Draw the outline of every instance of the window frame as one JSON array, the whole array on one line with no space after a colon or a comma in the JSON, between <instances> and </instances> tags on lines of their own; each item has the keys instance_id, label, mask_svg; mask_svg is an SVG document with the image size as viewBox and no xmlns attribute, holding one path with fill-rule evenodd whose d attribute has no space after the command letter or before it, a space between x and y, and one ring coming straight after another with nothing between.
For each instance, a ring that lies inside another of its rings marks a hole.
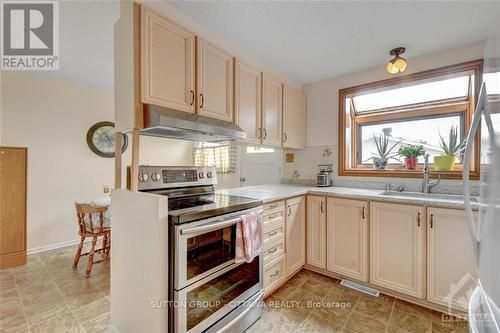
<instances>
[{"instance_id":1,"label":"window frame","mask_svg":"<svg viewBox=\"0 0 500 333\"><path fill-rule=\"evenodd\" d=\"M357 152L359 143L358 136L358 124L373 124L377 122L402 120L411 118L415 120L431 116L436 116L436 111L442 111L437 114L463 114L464 128L459 129L465 133L471 124L482 80L483 68L483 59L467 62L401 76L347 88L339 89L339 133L339 157L338 164L339 176L391 177L410 178L421 178L422 166L418 167L416 171L400 169L375 170L368 164L358 163ZM397 88L408 85L416 81L432 81L436 78L444 78L458 76L465 73L473 74L474 82L469 82L469 93L467 98L452 98L443 100L410 104L398 107L390 107L376 110L364 111L357 115L353 112L353 98L351 102L350 119L346 119L346 105L347 99L359 94L384 90L391 87ZM479 179L480 171L480 139L479 130L474 144L473 159L471 165L470 175L471 179ZM450 171L436 171L431 163L430 172L432 177L440 177L444 179L462 179L462 164L456 164L454 169ZM351 167L346 165L347 154L345 145L346 125L346 120L352 123L350 129L351 135L350 139L351 143ZM397 166L398 164L391 163L387 166Z\"/></svg>"}]
</instances>

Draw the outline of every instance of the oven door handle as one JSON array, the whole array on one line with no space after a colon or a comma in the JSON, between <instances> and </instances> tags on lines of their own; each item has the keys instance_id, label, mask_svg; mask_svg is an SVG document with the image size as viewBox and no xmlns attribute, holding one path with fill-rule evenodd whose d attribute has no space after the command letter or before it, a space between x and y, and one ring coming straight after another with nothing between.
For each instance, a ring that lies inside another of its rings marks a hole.
<instances>
[{"instance_id":1,"label":"oven door handle","mask_svg":"<svg viewBox=\"0 0 500 333\"><path fill-rule=\"evenodd\" d=\"M237 223L241 221L241 217L237 217L232 219L213 223L213 222L205 224L200 225L195 227L183 229L179 230L181 235L186 235L203 232L204 233L216 230L230 226Z\"/></svg>"}]
</instances>

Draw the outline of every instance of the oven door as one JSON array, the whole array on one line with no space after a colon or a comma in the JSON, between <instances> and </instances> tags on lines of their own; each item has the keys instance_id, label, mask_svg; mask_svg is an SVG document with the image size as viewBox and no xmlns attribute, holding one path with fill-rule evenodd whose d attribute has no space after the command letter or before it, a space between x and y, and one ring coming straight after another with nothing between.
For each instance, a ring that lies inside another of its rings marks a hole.
<instances>
[{"instance_id":1,"label":"oven door","mask_svg":"<svg viewBox=\"0 0 500 333\"><path fill-rule=\"evenodd\" d=\"M249 263L245 263L233 264L208 277L205 278L179 291L174 291L174 332L202 332L214 325L233 311L237 311L245 307L260 307L260 304L246 304L260 294L263 287L262 278L263 274L262 269L262 254Z\"/></svg>"},{"instance_id":2,"label":"oven door","mask_svg":"<svg viewBox=\"0 0 500 333\"><path fill-rule=\"evenodd\" d=\"M236 224L241 220L240 216L256 209L261 214L262 208L255 208L224 215L213 218L175 226L174 269L174 289L179 290L200 280L219 270L235 263L235 252Z\"/></svg>"}]
</instances>

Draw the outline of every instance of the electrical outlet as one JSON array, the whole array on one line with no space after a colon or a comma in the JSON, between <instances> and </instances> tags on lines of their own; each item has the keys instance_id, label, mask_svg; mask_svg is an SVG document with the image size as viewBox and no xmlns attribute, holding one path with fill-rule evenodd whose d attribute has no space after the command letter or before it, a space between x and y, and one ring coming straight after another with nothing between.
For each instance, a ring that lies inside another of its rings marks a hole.
<instances>
[{"instance_id":1,"label":"electrical outlet","mask_svg":"<svg viewBox=\"0 0 500 333\"><path fill-rule=\"evenodd\" d=\"M109 186L108 185L104 185L103 188L103 192L107 194L108 193L110 192Z\"/></svg>"}]
</instances>

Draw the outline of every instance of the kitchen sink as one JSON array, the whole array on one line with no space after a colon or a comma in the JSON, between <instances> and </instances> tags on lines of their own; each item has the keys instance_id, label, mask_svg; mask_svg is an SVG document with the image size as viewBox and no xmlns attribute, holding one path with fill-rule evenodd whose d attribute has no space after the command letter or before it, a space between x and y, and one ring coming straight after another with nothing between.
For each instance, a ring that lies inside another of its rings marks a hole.
<instances>
[{"instance_id":1,"label":"kitchen sink","mask_svg":"<svg viewBox=\"0 0 500 333\"><path fill-rule=\"evenodd\" d=\"M379 193L379 194L385 196L389 196L404 197L411 198L428 199L443 200L458 201L463 202L463 195L441 194L432 193L412 192L406 192L392 191L387 190ZM477 203L479 200L477 196L470 196L471 202Z\"/></svg>"}]
</instances>

